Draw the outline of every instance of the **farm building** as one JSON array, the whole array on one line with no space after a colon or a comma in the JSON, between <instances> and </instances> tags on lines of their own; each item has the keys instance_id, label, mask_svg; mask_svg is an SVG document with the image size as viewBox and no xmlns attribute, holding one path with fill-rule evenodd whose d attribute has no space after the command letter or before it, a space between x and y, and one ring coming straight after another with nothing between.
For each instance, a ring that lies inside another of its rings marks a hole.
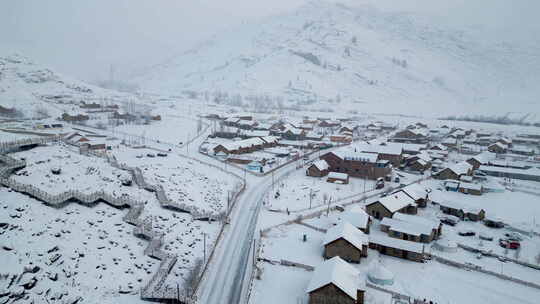
<instances>
[{"instance_id":1,"label":"farm building","mask_svg":"<svg viewBox=\"0 0 540 304\"><path fill-rule=\"evenodd\" d=\"M410 169L415 171L422 172L429 170L431 167L431 162L428 162L422 159L418 159L413 161L412 161L409 166Z\"/></svg>"},{"instance_id":2,"label":"farm building","mask_svg":"<svg viewBox=\"0 0 540 304\"><path fill-rule=\"evenodd\" d=\"M341 220L344 222L348 222L358 229L365 233L365 234L369 234L371 221L370 216L359 206L355 206L346 212L341 215Z\"/></svg>"},{"instance_id":3,"label":"farm building","mask_svg":"<svg viewBox=\"0 0 540 304\"><path fill-rule=\"evenodd\" d=\"M431 219L419 216L400 213L396 213L393 218L393 219L402 221L407 222L420 224L428 227L431 228L432 232L433 239L437 239L441 237L442 233L442 225L440 221L438 220L431 220Z\"/></svg>"},{"instance_id":4,"label":"farm building","mask_svg":"<svg viewBox=\"0 0 540 304\"><path fill-rule=\"evenodd\" d=\"M354 147L355 151L376 154L378 155L378 160L386 160L390 162L394 167L399 167L403 159L403 152L402 145L390 143L384 143L379 145L371 144L365 144Z\"/></svg>"},{"instance_id":5,"label":"farm building","mask_svg":"<svg viewBox=\"0 0 540 304\"><path fill-rule=\"evenodd\" d=\"M240 154L253 152L265 148L277 146L278 142L277 138L273 136L268 136L266 137L255 137L237 141L220 144L213 148L214 154L221 152L228 154Z\"/></svg>"},{"instance_id":6,"label":"farm building","mask_svg":"<svg viewBox=\"0 0 540 304\"><path fill-rule=\"evenodd\" d=\"M483 209L465 206L455 202L445 201L447 202L439 202L440 209L443 213L458 217L463 220L466 218L471 221L482 221L485 217L485 212Z\"/></svg>"},{"instance_id":7,"label":"farm building","mask_svg":"<svg viewBox=\"0 0 540 304\"><path fill-rule=\"evenodd\" d=\"M423 208L427 206L427 203L429 199L429 190L422 186L418 184L411 184L392 193L402 192L412 199L413 199L417 206Z\"/></svg>"},{"instance_id":8,"label":"farm building","mask_svg":"<svg viewBox=\"0 0 540 304\"><path fill-rule=\"evenodd\" d=\"M337 256L324 262L316 268L306 290L309 295L309 304L326 304L330 303L337 304L363 304L366 289L365 282L360 278L360 272Z\"/></svg>"},{"instance_id":9,"label":"farm building","mask_svg":"<svg viewBox=\"0 0 540 304\"><path fill-rule=\"evenodd\" d=\"M367 213L377 219L381 219L385 217L392 217L397 212L412 214L417 214L417 208L413 200L409 196L402 192L397 192L366 205L366 209Z\"/></svg>"},{"instance_id":10,"label":"farm building","mask_svg":"<svg viewBox=\"0 0 540 304\"><path fill-rule=\"evenodd\" d=\"M465 194L478 195L482 195L483 191L482 187L481 185L468 182L462 182L464 181L460 182L458 187L458 191Z\"/></svg>"},{"instance_id":11,"label":"farm building","mask_svg":"<svg viewBox=\"0 0 540 304\"><path fill-rule=\"evenodd\" d=\"M349 182L349 178L348 174L344 173L334 172L330 172L328 173L327 182L333 183L348 184Z\"/></svg>"},{"instance_id":12,"label":"farm building","mask_svg":"<svg viewBox=\"0 0 540 304\"><path fill-rule=\"evenodd\" d=\"M456 164L455 164L443 169L435 174L434 175L435 178L445 180L460 180L461 175L472 175L473 173L473 166L467 162L461 162Z\"/></svg>"},{"instance_id":13,"label":"farm building","mask_svg":"<svg viewBox=\"0 0 540 304\"><path fill-rule=\"evenodd\" d=\"M321 159L321 160L316 161L312 164L306 169L306 174L307 176L318 177L322 177L327 175L329 171L329 167L327 162L326 161Z\"/></svg>"},{"instance_id":14,"label":"farm building","mask_svg":"<svg viewBox=\"0 0 540 304\"><path fill-rule=\"evenodd\" d=\"M483 221L484 223L487 227L496 228L503 228L505 225L503 220L498 217L494 216L489 216L491 217L485 217Z\"/></svg>"},{"instance_id":15,"label":"farm building","mask_svg":"<svg viewBox=\"0 0 540 304\"><path fill-rule=\"evenodd\" d=\"M392 168L384 160L380 160L378 154L356 152L348 148L344 150L329 152L321 156L320 158L326 161L329 166L329 170L335 172L342 172L354 177L366 178L374 180L378 178L383 177L391 173Z\"/></svg>"},{"instance_id":16,"label":"farm building","mask_svg":"<svg viewBox=\"0 0 540 304\"><path fill-rule=\"evenodd\" d=\"M488 151L494 153L499 154L506 153L507 149L507 146L499 142L492 144L488 146Z\"/></svg>"},{"instance_id":17,"label":"farm building","mask_svg":"<svg viewBox=\"0 0 540 304\"><path fill-rule=\"evenodd\" d=\"M382 235L371 235L369 238L369 248L374 249L378 251L382 254L410 260L418 262L424 262L424 246L422 243L407 241L386 236Z\"/></svg>"},{"instance_id":18,"label":"farm building","mask_svg":"<svg viewBox=\"0 0 540 304\"><path fill-rule=\"evenodd\" d=\"M432 231L429 227L419 224L401 221L390 218L385 218L380 222L380 227L381 231L386 232L389 237L415 242L420 242L429 243L433 239L431 235Z\"/></svg>"},{"instance_id":19,"label":"farm building","mask_svg":"<svg viewBox=\"0 0 540 304\"><path fill-rule=\"evenodd\" d=\"M324 244L324 258L329 259L338 256L347 262L360 263L361 258L367 257L368 239L366 235L361 231L348 222L343 222L329 229L326 233L323 244Z\"/></svg>"},{"instance_id":20,"label":"farm building","mask_svg":"<svg viewBox=\"0 0 540 304\"><path fill-rule=\"evenodd\" d=\"M509 168L505 167L489 166L482 165L478 170L490 176L507 178L514 179L535 181L540 182L540 169L536 168L523 169Z\"/></svg>"},{"instance_id":21,"label":"farm building","mask_svg":"<svg viewBox=\"0 0 540 304\"><path fill-rule=\"evenodd\" d=\"M71 115L67 113L63 113L61 117L61 120L68 122L78 122L90 120L88 115L81 114Z\"/></svg>"}]
</instances>

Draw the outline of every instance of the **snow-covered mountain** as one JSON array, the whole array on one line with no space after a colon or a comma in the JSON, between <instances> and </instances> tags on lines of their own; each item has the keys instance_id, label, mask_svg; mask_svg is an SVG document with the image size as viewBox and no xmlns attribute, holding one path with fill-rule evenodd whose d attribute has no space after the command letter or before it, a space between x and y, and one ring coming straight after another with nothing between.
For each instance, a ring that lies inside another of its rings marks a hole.
<instances>
[{"instance_id":1,"label":"snow-covered mountain","mask_svg":"<svg viewBox=\"0 0 540 304\"><path fill-rule=\"evenodd\" d=\"M512 41L510 36L502 38L482 28L451 28L425 16L383 11L368 5L354 7L318 1L310 3L289 14L270 18L260 23L245 23L242 27L225 32L189 51L139 74L134 80L144 90L159 93L177 94L184 91L211 92L219 91L246 96L253 94L266 94L283 97L284 101L310 103L317 107L336 108L364 112L399 113L417 115L488 114L521 116L531 113L526 120L540 122L540 110L538 105L540 93L540 39L534 36L527 43Z\"/></svg>"},{"instance_id":2,"label":"snow-covered mountain","mask_svg":"<svg viewBox=\"0 0 540 304\"><path fill-rule=\"evenodd\" d=\"M9 108L15 108L23 113L25 116L30 117L41 107L46 109L50 116L56 117L70 107L66 104L74 103L78 104L80 101L104 103L105 102L126 101L134 97L129 94L120 93L85 83L57 73L50 69L42 66L33 62L29 59L18 55L10 55L6 56L0 56L0 105Z\"/></svg>"}]
</instances>

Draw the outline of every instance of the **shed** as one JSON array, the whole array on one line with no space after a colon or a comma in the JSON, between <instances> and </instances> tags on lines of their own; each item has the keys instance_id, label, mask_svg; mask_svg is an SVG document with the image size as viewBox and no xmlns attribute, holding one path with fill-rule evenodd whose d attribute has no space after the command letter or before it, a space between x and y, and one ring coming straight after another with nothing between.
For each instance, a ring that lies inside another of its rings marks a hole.
<instances>
[{"instance_id":1,"label":"shed","mask_svg":"<svg viewBox=\"0 0 540 304\"><path fill-rule=\"evenodd\" d=\"M344 173L334 172L330 172L328 175L327 182L344 184L348 184L349 182L349 178L348 174Z\"/></svg>"}]
</instances>

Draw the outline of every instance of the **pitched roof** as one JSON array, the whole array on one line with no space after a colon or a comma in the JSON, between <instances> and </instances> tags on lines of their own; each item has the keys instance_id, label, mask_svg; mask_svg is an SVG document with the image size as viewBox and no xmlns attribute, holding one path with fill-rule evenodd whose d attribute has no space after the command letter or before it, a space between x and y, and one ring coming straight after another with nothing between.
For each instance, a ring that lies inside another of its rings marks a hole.
<instances>
[{"instance_id":1,"label":"pitched roof","mask_svg":"<svg viewBox=\"0 0 540 304\"><path fill-rule=\"evenodd\" d=\"M393 217L394 220L397 220L412 223L420 224L428 227L432 229L438 229L440 224L440 222L438 221L432 220L425 217L414 215L400 213L396 213Z\"/></svg>"},{"instance_id":2,"label":"pitched roof","mask_svg":"<svg viewBox=\"0 0 540 304\"><path fill-rule=\"evenodd\" d=\"M382 198L375 202L368 204L369 205L379 202L380 203L388 210L393 213L405 207L414 203L414 200L409 197L408 195L403 192L400 191L392 194L388 196Z\"/></svg>"},{"instance_id":3,"label":"pitched roof","mask_svg":"<svg viewBox=\"0 0 540 304\"><path fill-rule=\"evenodd\" d=\"M328 163L324 160L317 160L319 161L315 161L312 165L316 167L319 171L323 171L328 169L329 167Z\"/></svg>"},{"instance_id":4,"label":"pitched roof","mask_svg":"<svg viewBox=\"0 0 540 304\"><path fill-rule=\"evenodd\" d=\"M422 224L404 221L399 220L385 217L380 224L385 226L389 226L391 230L397 231L408 234L417 236L424 235L430 235L433 229L428 226Z\"/></svg>"},{"instance_id":5,"label":"pitched roof","mask_svg":"<svg viewBox=\"0 0 540 304\"><path fill-rule=\"evenodd\" d=\"M423 253L423 244L417 242L407 241L382 235L370 235L369 239L370 243L378 244L387 247L399 249L417 253Z\"/></svg>"},{"instance_id":6,"label":"pitched roof","mask_svg":"<svg viewBox=\"0 0 540 304\"><path fill-rule=\"evenodd\" d=\"M316 268L312 278L306 290L307 294L329 284L333 284L353 299L357 300L357 290L361 289L365 290L364 284L360 279L360 272L352 266L348 264L339 257L335 257L325 261Z\"/></svg>"},{"instance_id":7,"label":"pitched roof","mask_svg":"<svg viewBox=\"0 0 540 304\"><path fill-rule=\"evenodd\" d=\"M368 245L368 238L364 233L348 222L345 221L327 230L323 243L325 245L326 245L335 241L342 238L351 244L358 249L362 250L362 245Z\"/></svg>"},{"instance_id":8,"label":"pitched roof","mask_svg":"<svg viewBox=\"0 0 540 304\"><path fill-rule=\"evenodd\" d=\"M352 208L347 212L343 213L341 217L343 222L348 222L354 226L358 228L367 228L369 220L369 216L360 206L356 206Z\"/></svg>"}]
</instances>

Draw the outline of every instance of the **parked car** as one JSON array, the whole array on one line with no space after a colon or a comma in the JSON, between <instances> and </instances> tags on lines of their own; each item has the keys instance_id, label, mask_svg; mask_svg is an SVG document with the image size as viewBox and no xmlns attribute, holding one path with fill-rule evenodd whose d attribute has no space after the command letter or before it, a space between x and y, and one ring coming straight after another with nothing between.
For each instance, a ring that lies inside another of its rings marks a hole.
<instances>
[{"instance_id":1,"label":"parked car","mask_svg":"<svg viewBox=\"0 0 540 304\"><path fill-rule=\"evenodd\" d=\"M474 236L477 234L473 231L469 230L464 230L466 231L461 231L457 233L461 236Z\"/></svg>"},{"instance_id":2,"label":"parked car","mask_svg":"<svg viewBox=\"0 0 540 304\"><path fill-rule=\"evenodd\" d=\"M504 248L511 249L519 249L520 247L520 242L515 240L504 239L500 239L499 242L500 246Z\"/></svg>"},{"instance_id":3,"label":"parked car","mask_svg":"<svg viewBox=\"0 0 540 304\"><path fill-rule=\"evenodd\" d=\"M483 240L489 241L493 241L493 237L491 235L483 234L485 233L480 233L479 236L480 239Z\"/></svg>"},{"instance_id":4,"label":"parked car","mask_svg":"<svg viewBox=\"0 0 540 304\"><path fill-rule=\"evenodd\" d=\"M157 153L157 156L160 157L167 157L167 154L165 153Z\"/></svg>"},{"instance_id":5,"label":"parked car","mask_svg":"<svg viewBox=\"0 0 540 304\"><path fill-rule=\"evenodd\" d=\"M522 241L523 239L523 237L518 233L512 232L507 233L503 234L509 239L510 239L518 241Z\"/></svg>"},{"instance_id":6,"label":"parked car","mask_svg":"<svg viewBox=\"0 0 540 304\"><path fill-rule=\"evenodd\" d=\"M376 189L380 189L384 188L384 179L382 178L378 178L376 182Z\"/></svg>"},{"instance_id":7,"label":"parked car","mask_svg":"<svg viewBox=\"0 0 540 304\"><path fill-rule=\"evenodd\" d=\"M441 223L451 226L455 226L457 223L457 221L453 219L449 218L443 218L442 220L441 218Z\"/></svg>"},{"instance_id":8,"label":"parked car","mask_svg":"<svg viewBox=\"0 0 540 304\"><path fill-rule=\"evenodd\" d=\"M394 179L395 184L396 183L400 183L400 178L396 176Z\"/></svg>"},{"instance_id":9,"label":"parked car","mask_svg":"<svg viewBox=\"0 0 540 304\"><path fill-rule=\"evenodd\" d=\"M150 153L146 154L147 157L151 157L152 158L156 156L152 153Z\"/></svg>"},{"instance_id":10,"label":"parked car","mask_svg":"<svg viewBox=\"0 0 540 304\"><path fill-rule=\"evenodd\" d=\"M382 198L388 196L389 193L388 192L384 192L380 194L381 199Z\"/></svg>"},{"instance_id":11,"label":"parked car","mask_svg":"<svg viewBox=\"0 0 540 304\"><path fill-rule=\"evenodd\" d=\"M143 158L143 156L144 155L140 154L135 157L137 158Z\"/></svg>"}]
</instances>

